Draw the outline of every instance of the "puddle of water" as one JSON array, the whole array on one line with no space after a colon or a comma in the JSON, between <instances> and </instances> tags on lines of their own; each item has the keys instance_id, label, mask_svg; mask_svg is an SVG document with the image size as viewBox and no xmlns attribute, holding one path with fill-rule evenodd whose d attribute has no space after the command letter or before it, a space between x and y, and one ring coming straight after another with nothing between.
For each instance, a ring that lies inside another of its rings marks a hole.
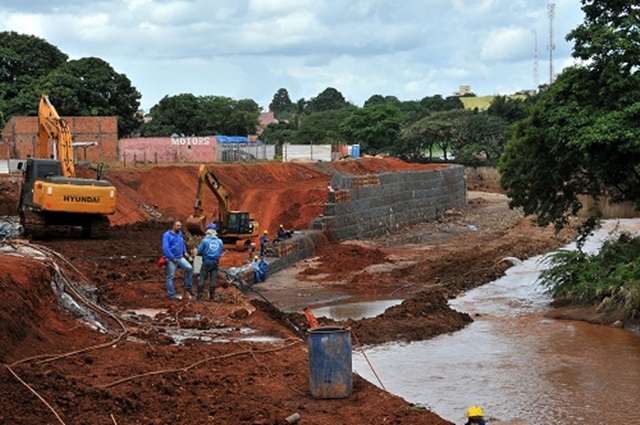
<instances>
[{"instance_id":1,"label":"puddle of water","mask_svg":"<svg viewBox=\"0 0 640 425\"><path fill-rule=\"evenodd\" d=\"M175 341L176 345L182 345L187 340L195 340L204 343L226 343L234 341L256 342L273 343L282 341L282 339L275 337L260 335L256 334L255 330L248 328L215 328L202 330L196 329L183 328L181 329L172 329L164 332Z\"/></svg>"},{"instance_id":2,"label":"puddle of water","mask_svg":"<svg viewBox=\"0 0 640 425\"><path fill-rule=\"evenodd\" d=\"M149 317L153 319L160 314L168 314L168 309L160 308L141 308L137 309L130 309L125 312L124 315L137 316L145 316Z\"/></svg>"},{"instance_id":3,"label":"puddle of water","mask_svg":"<svg viewBox=\"0 0 640 425\"><path fill-rule=\"evenodd\" d=\"M426 405L443 417L456 423L463 423L466 407L475 404L482 406L488 416L504 421L523 421L527 423L558 424L595 423L612 424L637 423L637 402L640 398L640 336L625 330L593 325L581 322L549 320L544 317L550 298L536 283L538 273L546 264L538 257L511 268L503 278L468 292L465 296L451 301L452 308L477 315L475 321L462 330L426 341L404 344L391 344L365 348L367 356L387 389L411 402ZM355 371L373 383L378 383L362 355L354 351L353 363ZM587 244L586 249L594 252L617 222L608 220L603 228ZM640 230L640 220L619 220L620 225L633 232Z\"/></svg>"},{"instance_id":4,"label":"puddle of water","mask_svg":"<svg viewBox=\"0 0 640 425\"><path fill-rule=\"evenodd\" d=\"M338 321L350 319L357 320L364 318L375 317L381 314L387 309L391 307L402 303L403 299L393 299L389 300L368 301L334 304L311 309L316 317L324 317Z\"/></svg>"}]
</instances>

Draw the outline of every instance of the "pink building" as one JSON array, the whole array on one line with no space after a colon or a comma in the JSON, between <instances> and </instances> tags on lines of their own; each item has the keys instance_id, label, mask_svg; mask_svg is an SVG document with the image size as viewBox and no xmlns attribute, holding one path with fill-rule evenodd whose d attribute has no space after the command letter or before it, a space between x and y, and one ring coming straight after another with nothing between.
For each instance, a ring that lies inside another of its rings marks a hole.
<instances>
[{"instance_id":1,"label":"pink building","mask_svg":"<svg viewBox=\"0 0 640 425\"><path fill-rule=\"evenodd\" d=\"M259 120L259 126L256 132L257 135L259 136L269 124L274 123L278 123L278 121L275 117L275 115L273 111L268 111L270 112L261 113Z\"/></svg>"},{"instance_id":2,"label":"pink building","mask_svg":"<svg viewBox=\"0 0 640 425\"><path fill-rule=\"evenodd\" d=\"M214 136L208 136L206 137L161 137L120 139L119 144L120 160L126 164L139 163L147 163L208 162L215 162L217 157L217 144Z\"/></svg>"}]
</instances>

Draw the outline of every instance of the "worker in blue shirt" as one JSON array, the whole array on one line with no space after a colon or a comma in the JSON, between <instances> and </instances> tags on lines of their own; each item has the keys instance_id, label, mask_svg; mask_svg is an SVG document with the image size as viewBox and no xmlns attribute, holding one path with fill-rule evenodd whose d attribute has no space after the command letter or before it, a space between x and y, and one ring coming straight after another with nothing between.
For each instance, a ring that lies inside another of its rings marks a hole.
<instances>
[{"instance_id":1,"label":"worker in blue shirt","mask_svg":"<svg viewBox=\"0 0 640 425\"><path fill-rule=\"evenodd\" d=\"M190 296L194 295L192 288L192 267L189 262L190 258L188 255L181 228L182 224L180 220L174 220L171 229L166 231L163 236L162 242L163 246L163 255L166 260L166 288L169 298L173 300L179 300L182 298L176 294L174 286L174 281L176 269L179 268L183 270L185 279L184 289Z\"/></svg>"},{"instance_id":2,"label":"worker in blue shirt","mask_svg":"<svg viewBox=\"0 0 640 425\"><path fill-rule=\"evenodd\" d=\"M213 223L207 226L205 237L198 246L197 255L202 256L202 263L200 271L197 295L198 299L202 299L205 285L205 282L209 288L209 299L213 302L215 293L215 286L218 274L218 264L223 251L223 241L217 235L217 225Z\"/></svg>"},{"instance_id":3,"label":"worker in blue shirt","mask_svg":"<svg viewBox=\"0 0 640 425\"><path fill-rule=\"evenodd\" d=\"M269 231L265 230L264 231L260 238L260 257L263 257L263 259L266 255L267 235Z\"/></svg>"},{"instance_id":4,"label":"worker in blue shirt","mask_svg":"<svg viewBox=\"0 0 640 425\"><path fill-rule=\"evenodd\" d=\"M254 258L252 265L254 272L254 283L260 283L265 281L267 276L267 271L269 264L265 259L260 257L256 255Z\"/></svg>"}]
</instances>

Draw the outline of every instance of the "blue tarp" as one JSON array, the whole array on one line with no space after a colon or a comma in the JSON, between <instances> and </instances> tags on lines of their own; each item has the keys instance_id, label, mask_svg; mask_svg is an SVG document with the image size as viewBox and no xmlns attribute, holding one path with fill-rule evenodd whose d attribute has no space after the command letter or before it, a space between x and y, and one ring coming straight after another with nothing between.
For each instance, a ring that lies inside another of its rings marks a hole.
<instances>
[{"instance_id":1,"label":"blue tarp","mask_svg":"<svg viewBox=\"0 0 640 425\"><path fill-rule=\"evenodd\" d=\"M220 143L230 143L245 144L249 144L250 142L248 137L246 136L232 136L220 135L216 135L216 140ZM262 144L262 143L258 138L256 144Z\"/></svg>"}]
</instances>

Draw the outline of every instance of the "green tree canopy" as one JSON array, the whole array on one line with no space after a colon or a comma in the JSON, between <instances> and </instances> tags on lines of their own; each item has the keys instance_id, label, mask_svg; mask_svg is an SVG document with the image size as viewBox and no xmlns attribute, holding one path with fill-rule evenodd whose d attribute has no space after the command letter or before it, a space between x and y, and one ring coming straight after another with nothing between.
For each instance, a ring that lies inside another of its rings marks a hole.
<instances>
[{"instance_id":1,"label":"green tree canopy","mask_svg":"<svg viewBox=\"0 0 640 425\"><path fill-rule=\"evenodd\" d=\"M274 95L272 101L269 105L269 109L274 112L276 118L280 118L281 114L284 112L295 112L295 107L294 103L290 99L288 91L284 88L280 88Z\"/></svg>"},{"instance_id":2,"label":"green tree canopy","mask_svg":"<svg viewBox=\"0 0 640 425\"><path fill-rule=\"evenodd\" d=\"M400 131L404 118L399 108L395 106L386 104L378 104L354 110L349 117L344 120L340 126L340 131L351 144L360 144L363 152L374 154L393 150L393 145L399 142Z\"/></svg>"},{"instance_id":3,"label":"green tree canopy","mask_svg":"<svg viewBox=\"0 0 640 425\"><path fill-rule=\"evenodd\" d=\"M30 112L32 116L37 110L40 93L25 105L25 100L18 97L21 92L32 87L38 79L45 76L59 66L66 62L68 56L43 39L31 35L21 34L12 31L0 33L0 127L4 127L7 120L14 115L25 115Z\"/></svg>"},{"instance_id":4,"label":"green tree canopy","mask_svg":"<svg viewBox=\"0 0 640 425\"><path fill-rule=\"evenodd\" d=\"M607 194L615 201L631 201L640 206L640 79L638 71L640 60L640 42L637 5L612 0L582 0L585 22L567 37L575 40L574 55L586 61L583 66L566 69L540 98L534 107L531 116L518 126L515 137L509 143L500 164L501 182L511 200L511 206L523 208L526 214L535 214L539 225L553 223L560 229L581 206L578 196L584 193L596 197Z\"/></svg>"},{"instance_id":5,"label":"green tree canopy","mask_svg":"<svg viewBox=\"0 0 640 425\"><path fill-rule=\"evenodd\" d=\"M270 123L264 130L260 137L261 140L268 144L281 145L285 143L293 143L296 138L297 128L292 124L288 122Z\"/></svg>"},{"instance_id":6,"label":"green tree canopy","mask_svg":"<svg viewBox=\"0 0 640 425\"><path fill-rule=\"evenodd\" d=\"M301 122L296 135L296 143L305 144L332 144L343 141L344 139L339 129L341 124L346 118L350 116L352 109L346 108L335 110L330 110L314 113L307 116Z\"/></svg>"},{"instance_id":7,"label":"green tree canopy","mask_svg":"<svg viewBox=\"0 0 640 425\"><path fill-rule=\"evenodd\" d=\"M69 61L67 56L56 47L37 37L10 32L0 32L0 104L2 108L1 125L12 115L37 115L39 98L43 94L48 94L60 115L67 116L95 116L99 115L114 116L118 117L118 130L121 137L137 131L141 124L141 118L138 113L141 95L132 85L129 79L123 74L119 74L104 60L92 57Z\"/></svg>"},{"instance_id":8,"label":"green tree canopy","mask_svg":"<svg viewBox=\"0 0 640 425\"><path fill-rule=\"evenodd\" d=\"M183 134L189 136L205 136L214 134L233 135L246 135L255 134L259 122L260 108L254 100L246 99L237 101L223 96L196 96L192 94L182 94L174 96L165 96L158 104L151 108L150 114L153 119L143 127L143 136L169 136L173 134Z\"/></svg>"},{"instance_id":9,"label":"green tree canopy","mask_svg":"<svg viewBox=\"0 0 640 425\"><path fill-rule=\"evenodd\" d=\"M495 162L503 152L506 143L508 131L508 125L506 121L498 116L491 115L484 112L477 112L473 113L469 112L464 115L459 121L458 128L459 135L452 147L452 152L455 156L457 162L472 163L477 162L479 157L484 157L483 161L486 161L491 164Z\"/></svg>"},{"instance_id":10,"label":"green tree canopy","mask_svg":"<svg viewBox=\"0 0 640 425\"><path fill-rule=\"evenodd\" d=\"M322 92L317 96L309 100L306 105L305 110L307 114L324 111L341 109L352 106L339 91L334 88L329 87Z\"/></svg>"},{"instance_id":11,"label":"green tree canopy","mask_svg":"<svg viewBox=\"0 0 640 425\"><path fill-rule=\"evenodd\" d=\"M528 115L528 107L527 102L523 99L516 99L505 96L496 96L491 102L487 111L488 114L493 116L500 117L508 123L514 123L523 119Z\"/></svg>"},{"instance_id":12,"label":"green tree canopy","mask_svg":"<svg viewBox=\"0 0 640 425\"><path fill-rule=\"evenodd\" d=\"M47 93L61 115L72 116L116 116L118 120L118 131L121 136L130 135L139 129L142 123L138 113L141 95L132 85L130 80L123 74L118 73L105 61L99 58L90 57L66 62L44 77L40 79L36 87L44 93ZM35 98L37 103L39 96Z\"/></svg>"}]
</instances>

